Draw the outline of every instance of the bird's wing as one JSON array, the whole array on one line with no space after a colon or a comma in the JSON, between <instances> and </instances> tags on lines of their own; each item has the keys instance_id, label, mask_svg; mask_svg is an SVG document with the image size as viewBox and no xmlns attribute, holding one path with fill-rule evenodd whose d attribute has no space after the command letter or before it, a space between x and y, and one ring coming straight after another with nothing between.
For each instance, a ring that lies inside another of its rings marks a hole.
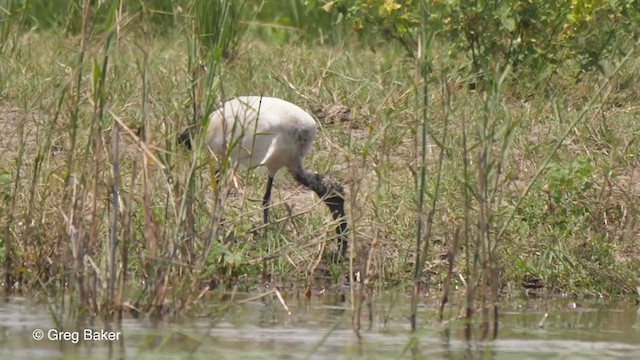
<instances>
[{"instance_id":1,"label":"bird's wing","mask_svg":"<svg viewBox=\"0 0 640 360\"><path fill-rule=\"evenodd\" d=\"M252 136L244 136L241 146L243 148L237 152L238 156L237 160L241 166L248 168L258 167L265 164L274 151L276 141L276 135L271 133L257 133Z\"/></svg>"}]
</instances>

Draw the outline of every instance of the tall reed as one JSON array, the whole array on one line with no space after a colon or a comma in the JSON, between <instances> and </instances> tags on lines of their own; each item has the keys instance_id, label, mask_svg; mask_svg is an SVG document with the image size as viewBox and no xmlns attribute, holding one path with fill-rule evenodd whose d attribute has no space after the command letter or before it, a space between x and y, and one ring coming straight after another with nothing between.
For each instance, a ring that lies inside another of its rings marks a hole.
<instances>
[{"instance_id":1,"label":"tall reed","mask_svg":"<svg viewBox=\"0 0 640 360\"><path fill-rule=\"evenodd\" d=\"M415 264L413 278L413 288L410 315L410 323L413 332L417 330L417 305L421 294L420 289L420 280L426 261L430 238L430 233L436 201L439 195L437 189L432 198L432 205L430 209L426 208L425 197L428 179L427 177L428 133L429 119L428 115L429 103L429 79L431 63L429 55L434 34L427 20L430 13L430 3L422 0L419 4L419 10L422 18L422 22L417 35L417 46L415 55L415 74L414 87L416 94L416 113L421 115L418 119L420 137L416 141L419 169L416 178L417 200L417 213L418 217L415 252Z\"/></svg>"}]
</instances>

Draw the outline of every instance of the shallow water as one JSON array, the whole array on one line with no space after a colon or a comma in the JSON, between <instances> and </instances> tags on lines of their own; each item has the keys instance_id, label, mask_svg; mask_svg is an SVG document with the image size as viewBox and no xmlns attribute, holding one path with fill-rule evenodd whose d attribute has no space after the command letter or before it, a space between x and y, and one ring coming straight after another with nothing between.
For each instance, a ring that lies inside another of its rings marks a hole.
<instances>
[{"instance_id":1,"label":"shallow water","mask_svg":"<svg viewBox=\"0 0 640 360\"><path fill-rule=\"evenodd\" d=\"M309 302L302 300L287 300L291 316L274 297L256 300L224 310L219 306L211 306L212 316L180 321L126 319L112 329L96 324L59 329L45 306L35 306L25 299L13 298L0 304L0 358L17 359L86 358L147 359L213 358L218 359L339 359L438 358L463 359L640 359L640 309L632 302L586 301L577 302L565 299L531 300L502 305L499 335L497 341L463 341L462 325L454 322L446 332L438 323L432 305L420 306L420 331L412 337L406 315L410 305L407 298L381 299L373 306L372 321L368 321L368 311L363 311L361 339L357 337L351 327L351 313L347 303L328 297L317 297ZM97 340L85 339L85 327L87 332L105 337ZM34 340L34 333L42 329L43 340ZM456 318L458 309L450 309L447 317Z\"/></svg>"}]
</instances>

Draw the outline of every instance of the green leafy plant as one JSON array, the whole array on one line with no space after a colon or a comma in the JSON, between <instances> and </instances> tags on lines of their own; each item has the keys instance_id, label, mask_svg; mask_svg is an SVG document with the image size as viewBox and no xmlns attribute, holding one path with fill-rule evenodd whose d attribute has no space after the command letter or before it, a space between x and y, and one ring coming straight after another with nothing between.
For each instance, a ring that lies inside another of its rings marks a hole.
<instances>
[{"instance_id":1,"label":"green leafy plant","mask_svg":"<svg viewBox=\"0 0 640 360\"><path fill-rule=\"evenodd\" d=\"M563 166L556 163L550 163L547 168L547 182L545 186L545 190L548 195L548 206L549 216L553 219L553 226L558 227L559 230L572 230L572 226L577 225L581 225L588 226L588 217L591 206L590 201L594 196L593 168L589 159L580 159L567 166Z\"/></svg>"},{"instance_id":2,"label":"green leafy plant","mask_svg":"<svg viewBox=\"0 0 640 360\"><path fill-rule=\"evenodd\" d=\"M604 2L591 0L551 1L509 0L505 1L473 0L433 1L427 18L420 17L418 7L422 0L338 0L326 2L325 10L343 12L352 20L356 31L369 29L398 40L407 48L415 48L416 34L422 22L428 21L430 29L441 39L452 44L472 61L471 72L481 74L491 67L511 65L517 70L540 71L549 66L555 66L569 59L578 61L584 70L601 69L600 60L626 52L620 45L627 39L636 39L640 33L640 11L633 1Z\"/></svg>"}]
</instances>

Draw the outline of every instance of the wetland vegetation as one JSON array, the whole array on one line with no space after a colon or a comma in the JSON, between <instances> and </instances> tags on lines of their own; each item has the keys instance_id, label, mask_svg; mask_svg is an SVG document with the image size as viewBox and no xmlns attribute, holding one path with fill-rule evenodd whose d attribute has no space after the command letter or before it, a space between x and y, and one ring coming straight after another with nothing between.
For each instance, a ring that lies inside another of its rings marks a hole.
<instances>
[{"instance_id":1,"label":"wetland vegetation","mask_svg":"<svg viewBox=\"0 0 640 360\"><path fill-rule=\"evenodd\" d=\"M466 320L465 337L486 339L497 335L500 302L512 298L554 295L636 299L640 280L640 188L636 171L640 161L640 62L638 55L640 8L637 1L450 1L348 0L234 1L214 0L48 1L0 0L0 262L4 292L32 297L47 304L54 319L207 314L216 320L237 303L235 293L277 295L284 307L291 296L309 298L322 293L343 293L352 317L351 328L358 334L368 306L387 291L408 294L407 315L414 330L420 326L419 309L426 300L435 301L439 320ZM318 120L318 135L305 166L344 181L350 245L345 262L331 265L322 258L325 247L335 251L335 222L314 193L302 188L285 172L278 173L272 198L271 223L261 224L265 172L241 171L232 180L228 162L211 154L198 136L192 152L178 146L176 138L186 127L202 125L221 101L241 95L261 95L283 98L311 112ZM207 304L219 304L214 313Z\"/></svg>"}]
</instances>

